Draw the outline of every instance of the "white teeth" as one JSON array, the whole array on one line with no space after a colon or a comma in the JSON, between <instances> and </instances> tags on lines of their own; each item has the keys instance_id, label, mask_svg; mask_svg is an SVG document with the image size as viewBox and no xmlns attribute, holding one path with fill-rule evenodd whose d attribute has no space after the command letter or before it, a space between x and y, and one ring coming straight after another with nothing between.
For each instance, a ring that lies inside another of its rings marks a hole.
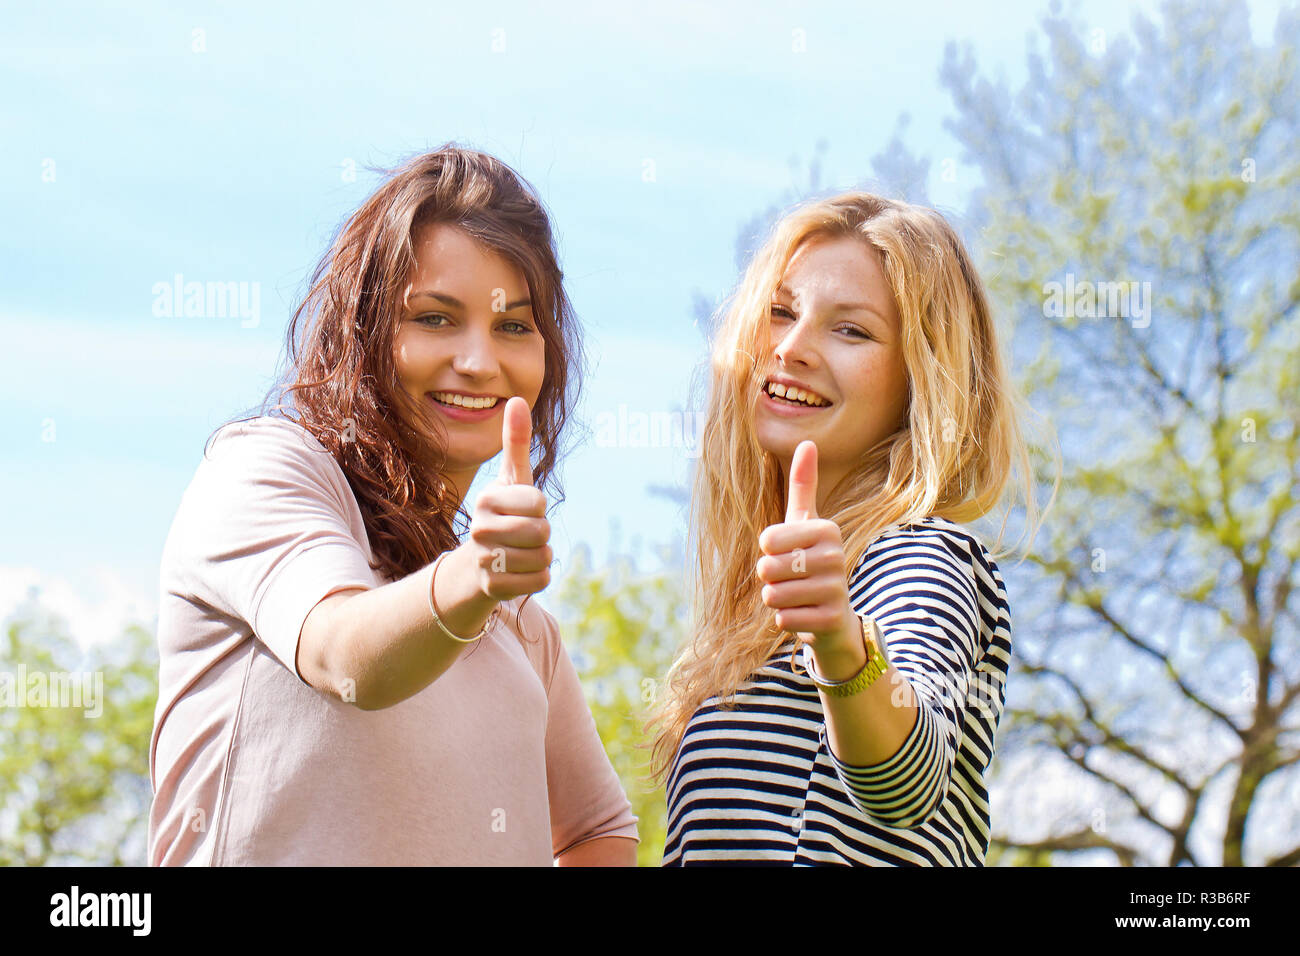
<instances>
[{"instance_id":1,"label":"white teeth","mask_svg":"<svg viewBox=\"0 0 1300 956\"><path fill-rule=\"evenodd\" d=\"M432 394L435 399L445 404L474 409L480 409L492 407L497 403L498 399L494 397L470 397L452 393L437 392Z\"/></svg>"},{"instance_id":2,"label":"white teeth","mask_svg":"<svg viewBox=\"0 0 1300 956\"><path fill-rule=\"evenodd\" d=\"M770 394L792 401L808 405L812 407L824 407L830 403L802 389L791 387L787 387L779 383L769 383L767 390Z\"/></svg>"}]
</instances>

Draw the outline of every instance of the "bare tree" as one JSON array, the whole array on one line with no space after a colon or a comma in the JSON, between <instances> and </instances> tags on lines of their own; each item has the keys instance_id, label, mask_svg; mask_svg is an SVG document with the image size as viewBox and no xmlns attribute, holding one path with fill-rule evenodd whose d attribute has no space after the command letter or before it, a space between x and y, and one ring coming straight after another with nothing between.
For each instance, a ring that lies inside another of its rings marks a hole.
<instances>
[{"instance_id":1,"label":"bare tree","mask_svg":"<svg viewBox=\"0 0 1300 956\"><path fill-rule=\"evenodd\" d=\"M1294 865L1300 861L1300 730L1295 583L1300 546L1300 316L1300 165L1297 161L1296 10L1282 10L1271 46L1254 44L1244 3L1170 3L1156 24L1136 15L1130 36L1109 38L1052 10L1031 42L1027 81L1017 94L980 76L971 54L949 44L940 74L958 109L947 125L966 151L947 168L978 183L966 222L1032 404L1051 416L1062 439L1066 468L1062 492L1024 570L1003 568L1010 588L1031 598L1012 608L1017 665L999 738L998 769L1025 762L1031 775L999 774L994 843L1005 862L1040 862L1059 854L1101 851L1122 864ZM1053 776L1065 784L1065 798L1032 797L1029 781Z\"/></svg>"}]
</instances>

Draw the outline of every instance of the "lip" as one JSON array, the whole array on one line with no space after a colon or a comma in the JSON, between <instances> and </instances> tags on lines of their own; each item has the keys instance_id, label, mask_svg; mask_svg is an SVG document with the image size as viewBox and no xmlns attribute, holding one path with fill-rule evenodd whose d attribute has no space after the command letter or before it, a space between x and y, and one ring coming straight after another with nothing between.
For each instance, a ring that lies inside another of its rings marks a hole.
<instances>
[{"instance_id":1,"label":"lip","mask_svg":"<svg viewBox=\"0 0 1300 956\"><path fill-rule=\"evenodd\" d=\"M458 390L437 390L450 394L462 395L468 397L495 397L499 399L495 405L481 409L472 409L442 404L434 398L432 392L426 393L426 398L439 413L454 421L474 423L487 420L499 414L505 403L500 396L494 396L490 393L475 394Z\"/></svg>"}]
</instances>

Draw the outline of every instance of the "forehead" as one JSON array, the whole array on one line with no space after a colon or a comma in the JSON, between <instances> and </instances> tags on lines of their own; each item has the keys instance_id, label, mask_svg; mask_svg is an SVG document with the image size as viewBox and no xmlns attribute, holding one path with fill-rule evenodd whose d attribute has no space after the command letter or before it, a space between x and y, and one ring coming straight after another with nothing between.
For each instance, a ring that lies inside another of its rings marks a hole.
<instances>
[{"instance_id":1,"label":"forehead","mask_svg":"<svg viewBox=\"0 0 1300 956\"><path fill-rule=\"evenodd\" d=\"M515 263L499 252L478 241L463 228L452 223L436 222L415 227L412 232L412 243L415 259L413 270L417 277L454 281L462 276L468 279L491 278L499 285L508 283L511 287L525 282L524 273Z\"/></svg>"},{"instance_id":2,"label":"forehead","mask_svg":"<svg viewBox=\"0 0 1300 956\"><path fill-rule=\"evenodd\" d=\"M803 241L796 249L783 274L784 285L790 286L792 279L809 287L838 285L866 286L876 274L883 280L883 272L878 252L864 240L848 236L815 236Z\"/></svg>"},{"instance_id":3,"label":"forehead","mask_svg":"<svg viewBox=\"0 0 1300 956\"><path fill-rule=\"evenodd\" d=\"M880 253L864 239L848 236L815 236L801 243L786 268L776 291L778 296L797 297L808 304L831 308L843 305L863 305L875 312L892 326L897 326L897 314L892 289L885 274Z\"/></svg>"}]
</instances>

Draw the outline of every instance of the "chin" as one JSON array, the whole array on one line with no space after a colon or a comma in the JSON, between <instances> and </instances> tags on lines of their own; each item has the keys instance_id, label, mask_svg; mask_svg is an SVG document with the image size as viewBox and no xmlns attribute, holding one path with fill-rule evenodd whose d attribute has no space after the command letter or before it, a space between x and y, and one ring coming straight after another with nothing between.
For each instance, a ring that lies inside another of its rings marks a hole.
<instances>
[{"instance_id":1,"label":"chin","mask_svg":"<svg viewBox=\"0 0 1300 956\"><path fill-rule=\"evenodd\" d=\"M792 458L795 449L802 440L812 437L808 435L799 435L791 431L782 430L778 431L761 427L756 430L757 444L762 451L784 459Z\"/></svg>"}]
</instances>

